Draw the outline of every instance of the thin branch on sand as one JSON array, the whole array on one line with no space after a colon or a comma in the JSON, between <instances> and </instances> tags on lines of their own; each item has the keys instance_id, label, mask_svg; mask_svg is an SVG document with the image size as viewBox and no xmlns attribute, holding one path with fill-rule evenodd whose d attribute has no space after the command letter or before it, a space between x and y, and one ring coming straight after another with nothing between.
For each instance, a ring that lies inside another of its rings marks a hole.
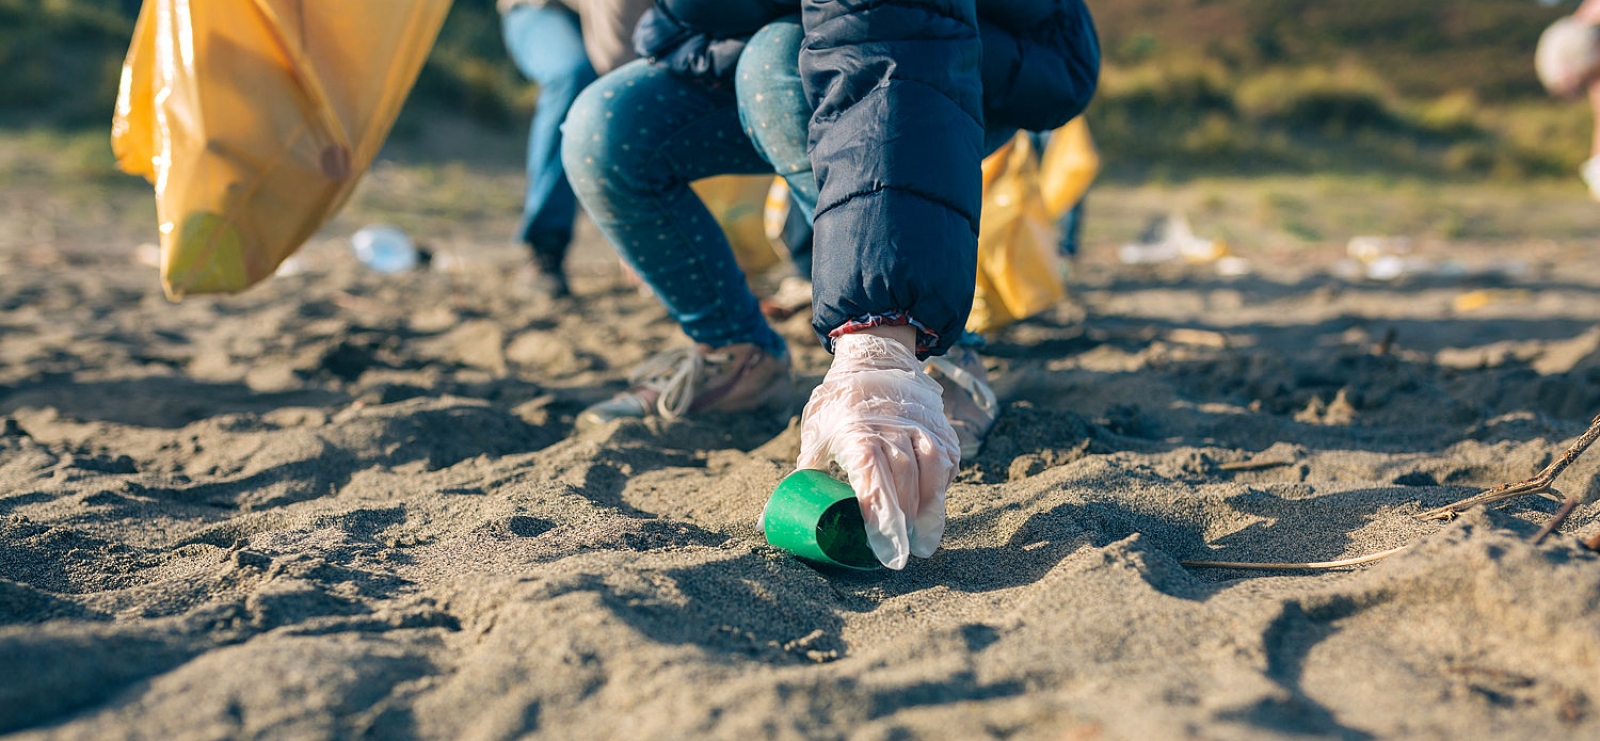
<instances>
[{"instance_id":1,"label":"thin branch on sand","mask_svg":"<svg viewBox=\"0 0 1600 741\"><path fill-rule=\"evenodd\" d=\"M1411 547L1407 545L1364 556L1324 562L1286 563L1260 563L1190 560L1184 560L1180 562L1183 566L1259 570L1317 570L1343 568L1377 561L1399 553Z\"/></svg>"},{"instance_id":2,"label":"thin branch on sand","mask_svg":"<svg viewBox=\"0 0 1600 741\"><path fill-rule=\"evenodd\" d=\"M1447 520L1472 507L1494 503L1525 495L1547 496L1561 502L1561 506L1546 525L1531 538L1532 543L1538 544L1565 521L1582 501L1577 495L1563 497L1553 487L1555 480L1600 437L1600 414L1591 421L1589 428L1559 457L1538 474L1526 480L1499 485L1474 496L1419 514L1418 518L1430 520ZM1408 545L1364 556L1327 562L1283 563L1257 563L1187 560L1181 562L1184 566L1259 570L1320 570L1341 568L1374 562L1404 551L1412 546ZM1588 549L1600 551L1600 532L1582 542Z\"/></svg>"},{"instance_id":3,"label":"thin branch on sand","mask_svg":"<svg viewBox=\"0 0 1600 741\"><path fill-rule=\"evenodd\" d=\"M1580 502L1579 497L1567 497L1552 517L1531 540L1533 544L1537 545L1552 532L1556 530L1569 516Z\"/></svg>"},{"instance_id":4,"label":"thin branch on sand","mask_svg":"<svg viewBox=\"0 0 1600 741\"><path fill-rule=\"evenodd\" d=\"M1500 485L1476 495L1420 514L1419 518L1431 520L1448 520L1472 507L1494 503L1526 495L1543 495L1549 493L1556 479L1600 437L1600 414L1591 421L1589 428L1559 457L1538 474L1528 479Z\"/></svg>"},{"instance_id":5,"label":"thin branch on sand","mask_svg":"<svg viewBox=\"0 0 1600 741\"><path fill-rule=\"evenodd\" d=\"M1226 462L1218 464L1218 469L1226 471L1252 471L1284 466L1294 465L1294 460L1271 459L1267 460L1251 460Z\"/></svg>"}]
</instances>

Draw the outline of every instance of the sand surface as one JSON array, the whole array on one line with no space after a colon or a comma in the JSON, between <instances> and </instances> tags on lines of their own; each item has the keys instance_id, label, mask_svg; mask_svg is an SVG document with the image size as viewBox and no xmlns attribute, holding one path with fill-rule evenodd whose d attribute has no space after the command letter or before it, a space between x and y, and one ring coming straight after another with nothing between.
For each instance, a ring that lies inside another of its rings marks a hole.
<instances>
[{"instance_id":1,"label":"sand surface","mask_svg":"<svg viewBox=\"0 0 1600 741\"><path fill-rule=\"evenodd\" d=\"M1252 256L1255 274L1226 280L1206 266L1131 270L1110 264L1107 244L1077 269L1073 303L994 338L987 357L1006 411L985 449L952 488L944 549L898 573L821 572L768 547L754 524L768 492L791 468L799 433L783 420L727 418L574 430L576 411L620 388L631 365L682 340L657 304L627 287L591 231L584 232L573 303L543 303L525 292L519 252L497 240L512 216L436 237L437 269L389 278L365 271L338 238L346 219L302 252L300 271L236 297L164 301L153 270L134 261L149 196L117 192L108 211L53 209L25 189L7 189L0 255L0 732L10 738L264 738L1369 739L1600 738L1600 558L1577 542L1600 529L1594 497L1541 546L1526 541L1556 506L1535 498L1439 524L1414 514L1539 469L1600 409L1600 257L1591 243L1431 244L1423 252L1460 259L1478 273L1377 284L1330 276L1344 245ZM1335 572L1262 573L1183 567L1181 559L1312 561L1358 556L1409 543L1415 548L1374 565ZM827 363L802 319L786 323L805 384L818 383ZM1595 494L1600 452L1565 473L1562 491ZM1523 259L1523 275L1494 274L1495 259Z\"/></svg>"}]
</instances>

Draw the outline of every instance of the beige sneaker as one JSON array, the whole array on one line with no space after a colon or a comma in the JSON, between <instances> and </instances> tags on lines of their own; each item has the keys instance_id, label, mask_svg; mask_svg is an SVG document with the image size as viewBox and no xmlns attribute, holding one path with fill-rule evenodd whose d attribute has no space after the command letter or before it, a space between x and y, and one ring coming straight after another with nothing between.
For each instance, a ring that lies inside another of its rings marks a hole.
<instances>
[{"instance_id":1,"label":"beige sneaker","mask_svg":"<svg viewBox=\"0 0 1600 741\"><path fill-rule=\"evenodd\" d=\"M742 343L713 349L700 345L669 349L647 360L630 374L631 388L609 400L591 406L581 412L577 420L580 425L598 425L618 419L657 416L667 419L706 412L733 412L768 408L782 411L789 407L793 394L789 360L776 358L754 344Z\"/></svg>"},{"instance_id":2,"label":"beige sneaker","mask_svg":"<svg viewBox=\"0 0 1600 741\"><path fill-rule=\"evenodd\" d=\"M953 347L943 356L928 358L924 368L943 388L944 413L954 428L958 438L962 460L969 460L981 451L984 437L993 426L1000 412L997 400L988 382L986 369L979 354L969 347L958 345Z\"/></svg>"}]
</instances>

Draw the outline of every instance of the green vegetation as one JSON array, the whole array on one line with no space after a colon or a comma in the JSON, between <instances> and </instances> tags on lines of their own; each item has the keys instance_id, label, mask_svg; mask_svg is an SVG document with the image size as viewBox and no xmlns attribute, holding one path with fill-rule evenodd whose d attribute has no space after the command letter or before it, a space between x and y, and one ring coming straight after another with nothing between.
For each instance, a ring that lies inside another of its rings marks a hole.
<instances>
[{"instance_id":1,"label":"green vegetation","mask_svg":"<svg viewBox=\"0 0 1600 741\"><path fill-rule=\"evenodd\" d=\"M1180 179L1204 173L1257 174L1275 172L1395 172L1426 176L1511 179L1570 175L1588 153L1590 118L1585 105L1548 99L1539 86L1532 70L1532 51L1543 28L1575 4L1548 8L1530 0L1467 0L1428 2L1412 0L1090 0L1100 26L1106 62L1100 94L1089 112L1091 125L1116 174Z\"/></svg>"},{"instance_id":2,"label":"green vegetation","mask_svg":"<svg viewBox=\"0 0 1600 741\"><path fill-rule=\"evenodd\" d=\"M104 126L111 115L122 64L141 2L137 0L0 0L0 124L12 127L54 127L77 128ZM493 0L463 0L455 3L426 66L420 76L406 116L424 115L429 109L464 111L482 124L500 127L513 126L531 110L533 95L504 54Z\"/></svg>"},{"instance_id":3,"label":"green vegetation","mask_svg":"<svg viewBox=\"0 0 1600 741\"><path fill-rule=\"evenodd\" d=\"M1547 99L1532 74L1531 56L1539 31L1575 3L1551 8L1526 0L1088 0L1100 25L1106 62L1101 92L1088 115L1112 177L1171 180L1218 174L1389 172L1433 178L1492 178L1506 180L1569 176L1586 155L1590 120L1584 105ZM119 69L139 0L0 0L0 126L88 131L104 126L114 100ZM459 0L455 5L395 133L400 140L418 139L437 111L466 112L478 125L510 132L523 126L534 96L502 52L497 15L490 0Z\"/></svg>"}]
</instances>

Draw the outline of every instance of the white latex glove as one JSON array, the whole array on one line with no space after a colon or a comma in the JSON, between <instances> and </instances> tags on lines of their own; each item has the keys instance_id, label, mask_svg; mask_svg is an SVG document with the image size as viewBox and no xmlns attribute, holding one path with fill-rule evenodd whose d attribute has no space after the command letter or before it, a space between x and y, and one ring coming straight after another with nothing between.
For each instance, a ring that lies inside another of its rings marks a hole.
<instances>
[{"instance_id":1,"label":"white latex glove","mask_svg":"<svg viewBox=\"0 0 1600 741\"><path fill-rule=\"evenodd\" d=\"M945 527L945 493L958 471L959 442L943 411L941 386L921 370L921 364L906 346L892 339L856 332L835 340L835 357L823 382L812 394L803 414L799 468L825 469L830 460L840 465L859 500L871 548L883 566L902 570L911 554L927 558L937 550Z\"/></svg>"}]
</instances>

